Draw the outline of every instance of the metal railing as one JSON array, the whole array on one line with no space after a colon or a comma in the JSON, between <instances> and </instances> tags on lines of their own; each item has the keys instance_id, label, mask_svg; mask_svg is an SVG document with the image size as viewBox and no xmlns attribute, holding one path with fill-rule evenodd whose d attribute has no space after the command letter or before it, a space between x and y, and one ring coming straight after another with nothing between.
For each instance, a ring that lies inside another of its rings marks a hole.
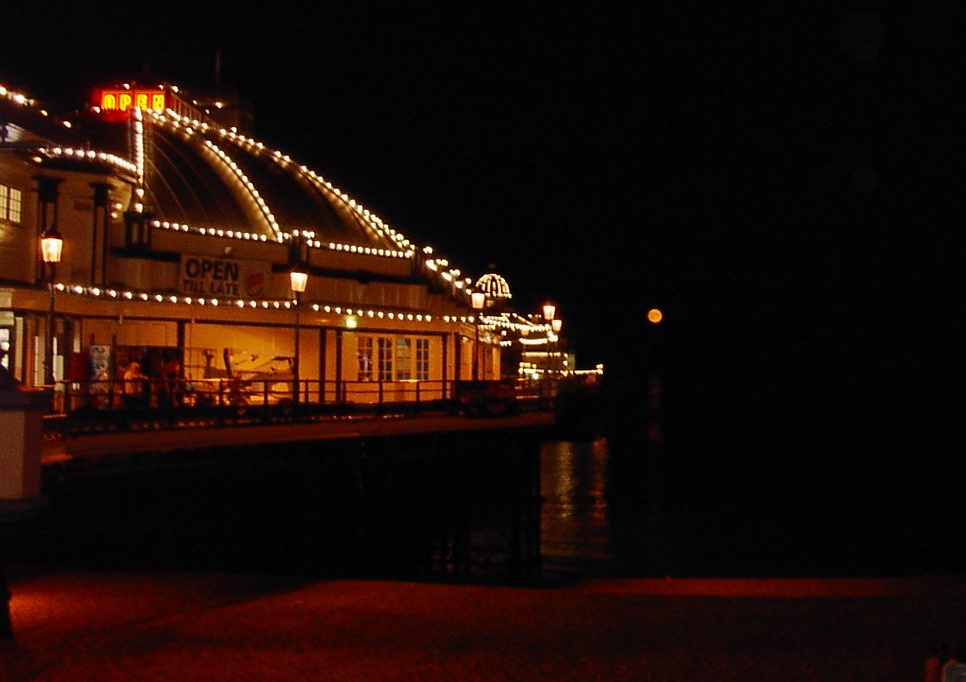
<instances>
[{"instance_id":1,"label":"metal railing","mask_svg":"<svg viewBox=\"0 0 966 682\"><path fill-rule=\"evenodd\" d=\"M296 388L292 381L219 379L61 381L54 386L50 412L45 418L45 432L51 436L138 430L305 422L329 418L357 416L412 416L432 414L479 416L513 414L526 411L553 410L559 383L557 379L470 381L415 380L393 381L333 381L301 380Z\"/></svg>"}]
</instances>

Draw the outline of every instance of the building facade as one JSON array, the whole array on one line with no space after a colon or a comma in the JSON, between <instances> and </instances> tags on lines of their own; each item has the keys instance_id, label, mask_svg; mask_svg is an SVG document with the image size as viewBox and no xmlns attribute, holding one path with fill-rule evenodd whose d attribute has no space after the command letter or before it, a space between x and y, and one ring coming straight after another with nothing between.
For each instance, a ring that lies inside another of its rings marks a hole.
<instances>
[{"instance_id":1,"label":"building facade","mask_svg":"<svg viewBox=\"0 0 966 682\"><path fill-rule=\"evenodd\" d=\"M500 378L513 371L500 356L518 340L549 347L556 340L547 322L516 314L508 307L509 287L489 285L485 305L474 307L471 294L493 280L468 278L430 247L415 244L324 177L245 134L234 121L219 120L217 103L166 84L120 84L95 91L84 108L62 116L0 83L0 334L1 362L18 381L31 386L53 386L61 408L116 406L135 384L149 387L139 398L149 402L199 400L244 388L245 400L366 401L445 399L456 382L472 378ZM40 245L44 235L58 235L63 243L60 262L46 263ZM304 292L293 291L292 271L307 275Z\"/></svg>"}]
</instances>

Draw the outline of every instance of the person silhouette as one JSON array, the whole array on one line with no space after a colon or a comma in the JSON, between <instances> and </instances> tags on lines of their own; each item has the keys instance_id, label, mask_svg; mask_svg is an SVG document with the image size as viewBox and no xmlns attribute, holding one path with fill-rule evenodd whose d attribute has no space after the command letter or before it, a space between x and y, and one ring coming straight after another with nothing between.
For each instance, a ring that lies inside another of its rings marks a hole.
<instances>
[{"instance_id":1,"label":"person silhouette","mask_svg":"<svg viewBox=\"0 0 966 682\"><path fill-rule=\"evenodd\" d=\"M124 402L126 407L138 407L146 405L146 398L145 391L147 384L148 377L141 372L141 367L140 363L132 360L124 374Z\"/></svg>"}]
</instances>

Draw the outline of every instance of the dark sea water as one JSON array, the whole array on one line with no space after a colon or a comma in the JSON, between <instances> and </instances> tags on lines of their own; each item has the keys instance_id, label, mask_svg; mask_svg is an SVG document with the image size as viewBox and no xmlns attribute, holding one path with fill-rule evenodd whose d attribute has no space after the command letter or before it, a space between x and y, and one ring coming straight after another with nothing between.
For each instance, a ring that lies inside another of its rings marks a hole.
<instances>
[{"instance_id":1,"label":"dark sea water","mask_svg":"<svg viewBox=\"0 0 966 682\"><path fill-rule=\"evenodd\" d=\"M896 480L825 480L835 468L736 462L725 453L709 451L708 455L718 459L698 472L689 469L702 464L671 461L662 449L619 450L603 438L589 442L554 442L542 448L542 560L547 574L597 576L822 576L963 574L966 570L966 534L958 486L937 480L930 485L894 473Z\"/></svg>"},{"instance_id":2,"label":"dark sea water","mask_svg":"<svg viewBox=\"0 0 966 682\"><path fill-rule=\"evenodd\" d=\"M966 570L966 407L963 362L950 321L958 308L935 303L907 306L889 303L808 308L790 306L733 314L718 311L712 318L659 331L645 330L641 344L653 359L651 363L619 364L605 378L604 436L594 441L550 443L542 449L544 552L546 566L575 566L586 572L616 575L712 575L803 576L963 574Z\"/></svg>"}]
</instances>

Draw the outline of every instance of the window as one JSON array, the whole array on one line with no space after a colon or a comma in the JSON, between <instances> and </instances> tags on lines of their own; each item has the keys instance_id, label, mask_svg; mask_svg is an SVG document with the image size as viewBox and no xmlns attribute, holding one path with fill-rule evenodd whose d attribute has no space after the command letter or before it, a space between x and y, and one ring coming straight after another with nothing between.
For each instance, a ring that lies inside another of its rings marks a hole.
<instances>
[{"instance_id":1,"label":"window","mask_svg":"<svg viewBox=\"0 0 966 682\"><path fill-rule=\"evenodd\" d=\"M416 340L416 380L425 381L429 380L430 352L429 343L429 339L421 338Z\"/></svg>"},{"instance_id":2,"label":"window","mask_svg":"<svg viewBox=\"0 0 966 682\"><path fill-rule=\"evenodd\" d=\"M0 327L0 366L1 366L9 370L10 368L9 353L11 345L10 343L11 329L4 327Z\"/></svg>"},{"instance_id":3,"label":"window","mask_svg":"<svg viewBox=\"0 0 966 682\"><path fill-rule=\"evenodd\" d=\"M400 381L416 379L422 381L429 381L430 355L430 342L427 338L359 336L357 345L358 363L357 375L359 381L370 381L374 378L381 382ZM412 353L415 346L415 355Z\"/></svg>"},{"instance_id":4,"label":"window","mask_svg":"<svg viewBox=\"0 0 966 682\"><path fill-rule=\"evenodd\" d=\"M378 337L378 376L380 381L393 381L393 348L392 339L388 337Z\"/></svg>"},{"instance_id":5,"label":"window","mask_svg":"<svg viewBox=\"0 0 966 682\"><path fill-rule=\"evenodd\" d=\"M369 336L365 336L359 338L358 351L358 381L372 381L373 350L373 337Z\"/></svg>"},{"instance_id":6,"label":"window","mask_svg":"<svg viewBox=\"0 0 966 682\"><path fill-rule=\"evenodd\" d=\"M20 224L22 220L22 191L5 185L0 185L0 220L4 220L13 223Z\"/></svg>"},{"instance_id":7,"label":"window","mask_svg":"<svg viewBox=\"0 0 966 682\"><path fill-rule=\"evenodd\" d=\"M400 337L396 339L396 380L408 380L412 379L412 339L404 337Z\"/></svg>"}]
</instances>

